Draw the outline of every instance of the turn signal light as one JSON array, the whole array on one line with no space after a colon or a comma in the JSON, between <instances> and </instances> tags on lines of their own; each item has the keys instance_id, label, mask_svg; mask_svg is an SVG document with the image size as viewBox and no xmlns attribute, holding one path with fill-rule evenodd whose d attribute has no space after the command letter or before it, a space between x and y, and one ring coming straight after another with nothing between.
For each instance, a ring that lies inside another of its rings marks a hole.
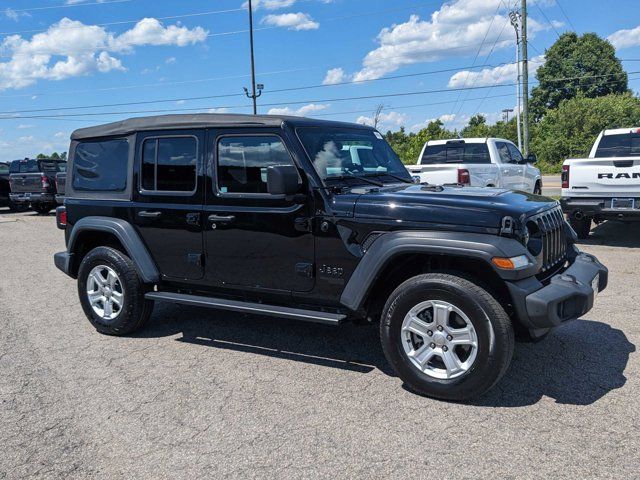
<instances>
[{"instance_id":1,"label":"turn signal light","mask_svg":"<svg viewBox=\"0 0 640 480\"><path fill-rule=\"evenodd\" d=\"M501 269L508 270L514 270L523 267L527 266L530 264L529 260L526 255L520 255L520 256L508 258L500 257L496 257L492 258L492 263L497 267Z\"/></svg>"}]
</instances>

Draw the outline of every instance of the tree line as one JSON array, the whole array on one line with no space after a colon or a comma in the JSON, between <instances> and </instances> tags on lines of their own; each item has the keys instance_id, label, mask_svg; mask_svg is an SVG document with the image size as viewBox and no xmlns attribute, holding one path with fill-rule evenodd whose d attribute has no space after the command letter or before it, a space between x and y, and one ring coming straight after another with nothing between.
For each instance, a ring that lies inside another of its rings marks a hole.
<instances>
[{"instance_id":1,"label":"tree line","mask_svg":"<svg viewBox=\"0 0 640 480\"><path fill-rule=\"evenodd\" d=\"M539 84L531 90L531 101L530 150L537 155L540 169L546 173L558 173L565 158L587 156L598 134L606 128L640 127L640 99L628 89L628 75L615 53L615 48L606 40L591 32L578 37L577 33L569 32L562 35L545 53L545 64L539 68L536 75ZM517 130L516 119L488 124L484 115L474 115L460 131L447 129L440 120L431 121L427 127L415 133L407 133L404 127L394 132L388 131L385 137L405 164L416 163L424 143L430 140L454 138L489 137L507 138L517 144Z\"/></svg>"}]
</instances>

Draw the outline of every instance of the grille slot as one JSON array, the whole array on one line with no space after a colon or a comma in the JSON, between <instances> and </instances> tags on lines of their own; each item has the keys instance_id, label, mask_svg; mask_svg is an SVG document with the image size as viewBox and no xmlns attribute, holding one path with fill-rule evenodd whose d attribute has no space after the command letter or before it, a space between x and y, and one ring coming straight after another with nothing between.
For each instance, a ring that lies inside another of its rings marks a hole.
<instances>
[{"instance_id":1,"label":"grille slot","mask_svg":"<svg viewBox=\"0 0 640 480\"><path fill-rule=\"evenodd\" d=\"M566 240L566 234L564 228L564 217L560 206L551 210L529 217L528 222L533 222L537 227L540 233L540 238L542 246L542 252L537 256L540 268L540 275L544 277L548 276L550 272L554 272L563 265L566 260L567 249Z\"/></svg>"}]
</instances>

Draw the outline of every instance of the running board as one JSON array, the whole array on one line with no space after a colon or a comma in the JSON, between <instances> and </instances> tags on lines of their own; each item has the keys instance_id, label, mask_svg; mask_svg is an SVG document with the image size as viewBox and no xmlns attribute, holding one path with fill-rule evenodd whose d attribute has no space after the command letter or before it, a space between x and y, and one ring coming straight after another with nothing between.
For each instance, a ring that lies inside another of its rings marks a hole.
<instances>
[{"instance_id":1,"label":"running board","mask_svg":"<svg viewBox=\"0 0 640 480\"><path fill-rule=\"evenodd\" d=\"M150 300L164 301L175 303L219 309L264 315L274 316L278 317L332 325L338 325L346 319L346 315L310 310L300 309L271 305L216 298L178 293L166 292L147 292L144 297Z\"/></svg>"}]
</instances>

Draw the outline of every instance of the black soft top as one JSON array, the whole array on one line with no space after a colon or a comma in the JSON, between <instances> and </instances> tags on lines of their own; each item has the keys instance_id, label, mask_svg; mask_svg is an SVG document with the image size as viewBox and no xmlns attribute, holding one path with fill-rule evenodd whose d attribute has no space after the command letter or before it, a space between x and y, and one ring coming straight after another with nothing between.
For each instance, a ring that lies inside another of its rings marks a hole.
<instances>
[{"instance_id":1,"label":"black soft top","mask_svg":"<svg viewBox=\"0 0 640 480\"><path fill-rule=\"evenodd\" d=\"M324 120L320 120L294 116L267 115L227 114L171 114L165 115L132 118L120 121L76 130L71 135L71 140L78 140L103 137L128 135L138 131L218 127L251 126L279 127L285 122L294 126L344 127L372 129L370 127L349 123Z\"/></svg>"}]
</instances>

